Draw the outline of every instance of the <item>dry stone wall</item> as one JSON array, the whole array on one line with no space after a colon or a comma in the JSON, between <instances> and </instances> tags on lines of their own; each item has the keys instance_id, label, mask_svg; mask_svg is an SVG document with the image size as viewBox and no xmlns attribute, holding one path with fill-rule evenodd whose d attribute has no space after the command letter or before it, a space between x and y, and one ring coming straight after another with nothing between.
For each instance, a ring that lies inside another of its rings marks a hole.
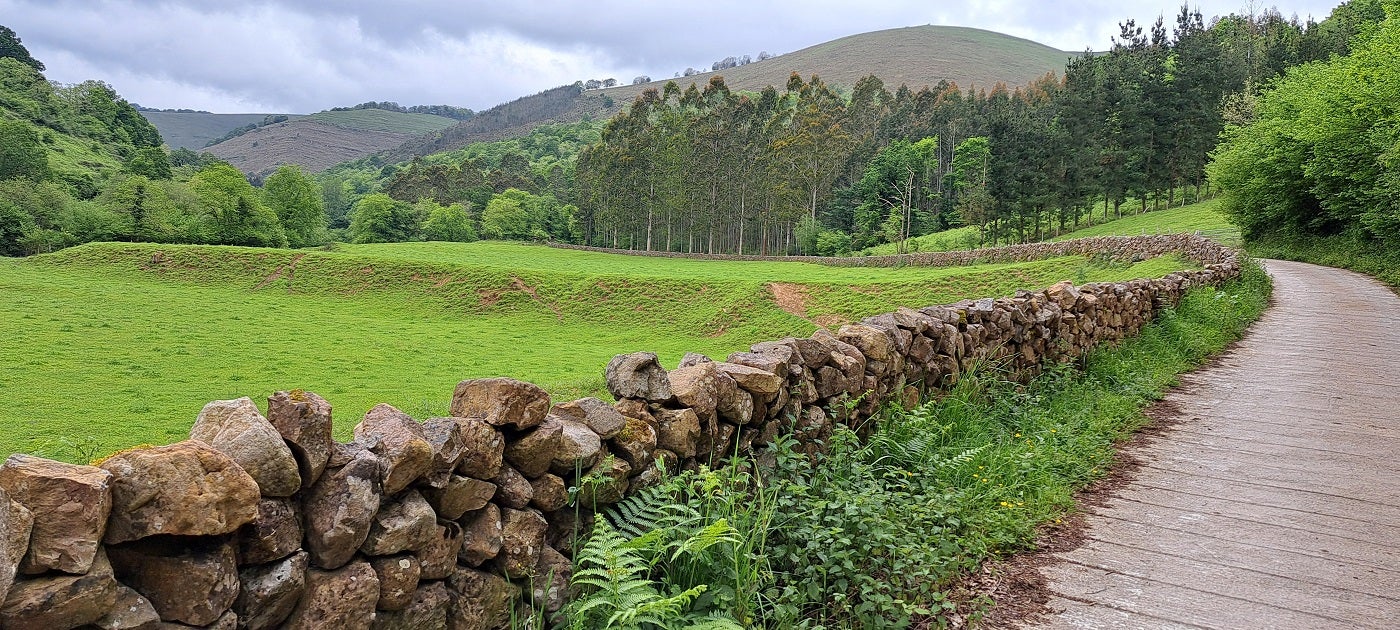
<instances>
[{"instance_id":1,"label":"dry stone wall","mask_svg":"<svg viewBox=\"0 0 1400 630\"><path fill-rule=\"evenodd\" d=\"M588 398L555 404L539 386L503 377L462 381L453 393L449 416L418 421L389 405L375 406L354 428L353 442L331 440L332 406L316 394L294 390L270 396L265 416L249 398L210 402L199 415L186 442L122 451L91 467L13 454L0 470L0 628L337 628L490 629L516 619L559 611L566 597L578 504L584 512L610 504L674 471L753 450L788 432L813 453L839 422L858 428L886 401L911 404L947 386L980 359L1000 360L1029 377L1044 363L1072 359L1100 344L1130 336L1191 287L1218 283L1240 274L1235 253L1197 236L1094 240L1094 250L1140 258L1178 251L1205 266L1156 279L1074 286L1066 281L1041 291L884 314L832 331L762 343L719 361L693 354L669 371L650 353L619 354L605 368L613 403ZM1027 257L1091 247L1083 242L991 254Z\"/></svg>"}]
</instances>

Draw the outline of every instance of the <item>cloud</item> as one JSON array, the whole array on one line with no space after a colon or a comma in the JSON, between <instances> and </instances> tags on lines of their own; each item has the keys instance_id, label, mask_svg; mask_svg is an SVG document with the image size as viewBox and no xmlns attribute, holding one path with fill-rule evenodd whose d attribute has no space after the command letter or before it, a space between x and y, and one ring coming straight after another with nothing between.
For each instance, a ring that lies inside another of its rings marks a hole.
<instances>
[{"instance_id":1,"label":"cloud","mask_svg":"<svg viewBox=\"0 0 1400 630\"><path fill-rule=\"evenodd\" d=\"M449 104L482 109L530 93L586 79L614 77L624 82L641 73L661 79L688 67L707 68L711 62L732 55L788 52L843 36L880 29L930 23L978 27L1024 37L1070 51L1107 48L1119 22L1131 16L1146 25L1163 13L1170 25L1179 6L1139 0L1042 1L978 0L953 4L911 0L884 1L788 0L766 3L717 0L701 3L518 0L514 2L277 0L249 3L179 3L162 0L0 0L0 15L47 67L49 78L69 83L95 78L109 82L128 99L153 107L184 107L224 111L308 112L372 100L391 100L406 104ZM1333 5L1318 0L1296 0L1297 6L1282 10L1323 18ZM1243 10L1239 0L1213 0L1201 4L1207 17Z\"/></svg>"}]
</instances>

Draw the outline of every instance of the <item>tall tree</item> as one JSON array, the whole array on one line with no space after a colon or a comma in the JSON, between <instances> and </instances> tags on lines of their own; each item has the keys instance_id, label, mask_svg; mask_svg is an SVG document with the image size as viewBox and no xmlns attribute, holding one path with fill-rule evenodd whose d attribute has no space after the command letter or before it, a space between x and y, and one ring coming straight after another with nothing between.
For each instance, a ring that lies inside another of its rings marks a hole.
<instances>
[{"instance_id":1,"label":"tall tree","mask_svg":"<svg viewBox=\"0 0 1400 630\"><path fill-rule=\"evenodd\" d=\"M0 58L11 58L31 67L36 71L41 72L45 70L44 64L32 57L27 49L13 30L0 24Z\"/></svg>"},{"instance_id":2,"label":"tall tree","mask_svg":"<svg viewBox=\"0 0 1400 630\"><path fill-rule=\"evenodd\" d=\"M265 202L277 215L286 235L290 247L299 248L324 244L330 240L327 230L327 218L320 186L298 166L284 164L263 182L263 194Z\"/></svg>"}]
</instances>

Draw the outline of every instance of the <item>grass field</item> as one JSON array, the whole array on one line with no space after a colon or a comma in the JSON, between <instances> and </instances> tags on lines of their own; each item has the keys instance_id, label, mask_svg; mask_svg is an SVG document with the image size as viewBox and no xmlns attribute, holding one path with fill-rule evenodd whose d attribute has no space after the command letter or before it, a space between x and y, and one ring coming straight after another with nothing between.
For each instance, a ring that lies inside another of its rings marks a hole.
<instances>
[{"instance_id":1,"label":"grass field","mask_svg":"<svg viewBox=\"0 0 1400 630\"><path fill-rule=\"evenodd\" d=\"M1221 210L1219 198L1181 207L1138 214L1126 215L1122 218L1071 232L1052 240L1063 240L1096 236L1121 235L1133 236L1190 232L1200 232L1206 236L1231 246L1238 246L1241 242L1239 229L1230 223Z\"/></svg>"},{"instance_id":2,"label":"grass field","mask_svg":"<svg viewBox=\"0 0 1400 630\"><path fill-rule=\"evenodd\" d=\"M322 394L337 408L336 432L342 440L368 407L386 401L418 417L444 413L455 382L470 377L511 376L539 383L561 399L603 392L602 368L613 354L651 349L673 366L687 350L721 357L761 340L811 333L816 319L832 324L886 311L900 304L917 306L1041 287L1063 279L1113 280L1158 275L1185 266L1172 258L1104 268L1076 256L1026 264L943 269L849 269L794 263L743 263L628 257L486 241L474 244L413 244L347 247L335 252L106 243L87 245L29 259L0 260L0 318L8 343L0 345L0 400L0 453L23 451L78 461L138 443L166 443L181 440L206 401L248 395L261 404L274 391L299 387ZM788 313L776 303L770 282L791 288Z\"/></svg>"},{"instance_id":3,"label":"grass field","mask_svg":"<svg viewBox=\"0 0 1400 630\"><path fill-rule=\"evenodd\" d=\"M417 135L440 130L455 125L458 121L447 117L425 114L399 112L377 109L358 109L341 111L324 111L306 116L307 119L353 130L389 132Z\"/></svg>"},{"instance_id":4,"label":"grass field","mask_svg":"<svg viewBox=\"0 0 1400 630\"><path fill-rule=\"evenodd\" d=\"M143 111L139 113L159 129L162 138L171 149L185 148L199 152L211 141L221 137L233 130L249 124L260 124L267 116L277 114L250 113L246 114L220 114L200 112L175 112ZM302 116L297 114L282 114L294 119Z\"/></svg>"}]
</instances>

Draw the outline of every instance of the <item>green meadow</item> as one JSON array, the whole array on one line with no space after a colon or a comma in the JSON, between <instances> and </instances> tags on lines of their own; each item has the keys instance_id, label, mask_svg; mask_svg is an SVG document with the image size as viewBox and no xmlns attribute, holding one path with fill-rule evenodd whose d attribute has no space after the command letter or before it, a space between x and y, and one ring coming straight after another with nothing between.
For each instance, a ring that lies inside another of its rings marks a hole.
<instances>
[{"instance_id":1,"label":"green meadow","mask_svg":"<svg viewBox=\"0 0 1400 630\"><path fill-rule=\"evenodd\" d=\"M510 376L538 383L559 399L605 394L602 372L614 353L654 350L669 367L690 351L721 357L761 340L811 333L819 321L829 327L904 305L919 306L1043 287L1060 280L1117 280L1160 275L1187 265L1171 257L1115 266L1073 256L1029 263L950 268L835 268L809 264L700 261L601 254L497 242L343 246L334 251L107 243L85 245L27 259L0 259L0 363L0 453L29 452L79 462L136 444L181 441L204 402L248 395L261 405L276 390L301 388L321 394L335 406L337 436L344 439L367 408L385 401L419 417L445 413L453 387L465 377Z\"/></svg>"}]
</instances>

